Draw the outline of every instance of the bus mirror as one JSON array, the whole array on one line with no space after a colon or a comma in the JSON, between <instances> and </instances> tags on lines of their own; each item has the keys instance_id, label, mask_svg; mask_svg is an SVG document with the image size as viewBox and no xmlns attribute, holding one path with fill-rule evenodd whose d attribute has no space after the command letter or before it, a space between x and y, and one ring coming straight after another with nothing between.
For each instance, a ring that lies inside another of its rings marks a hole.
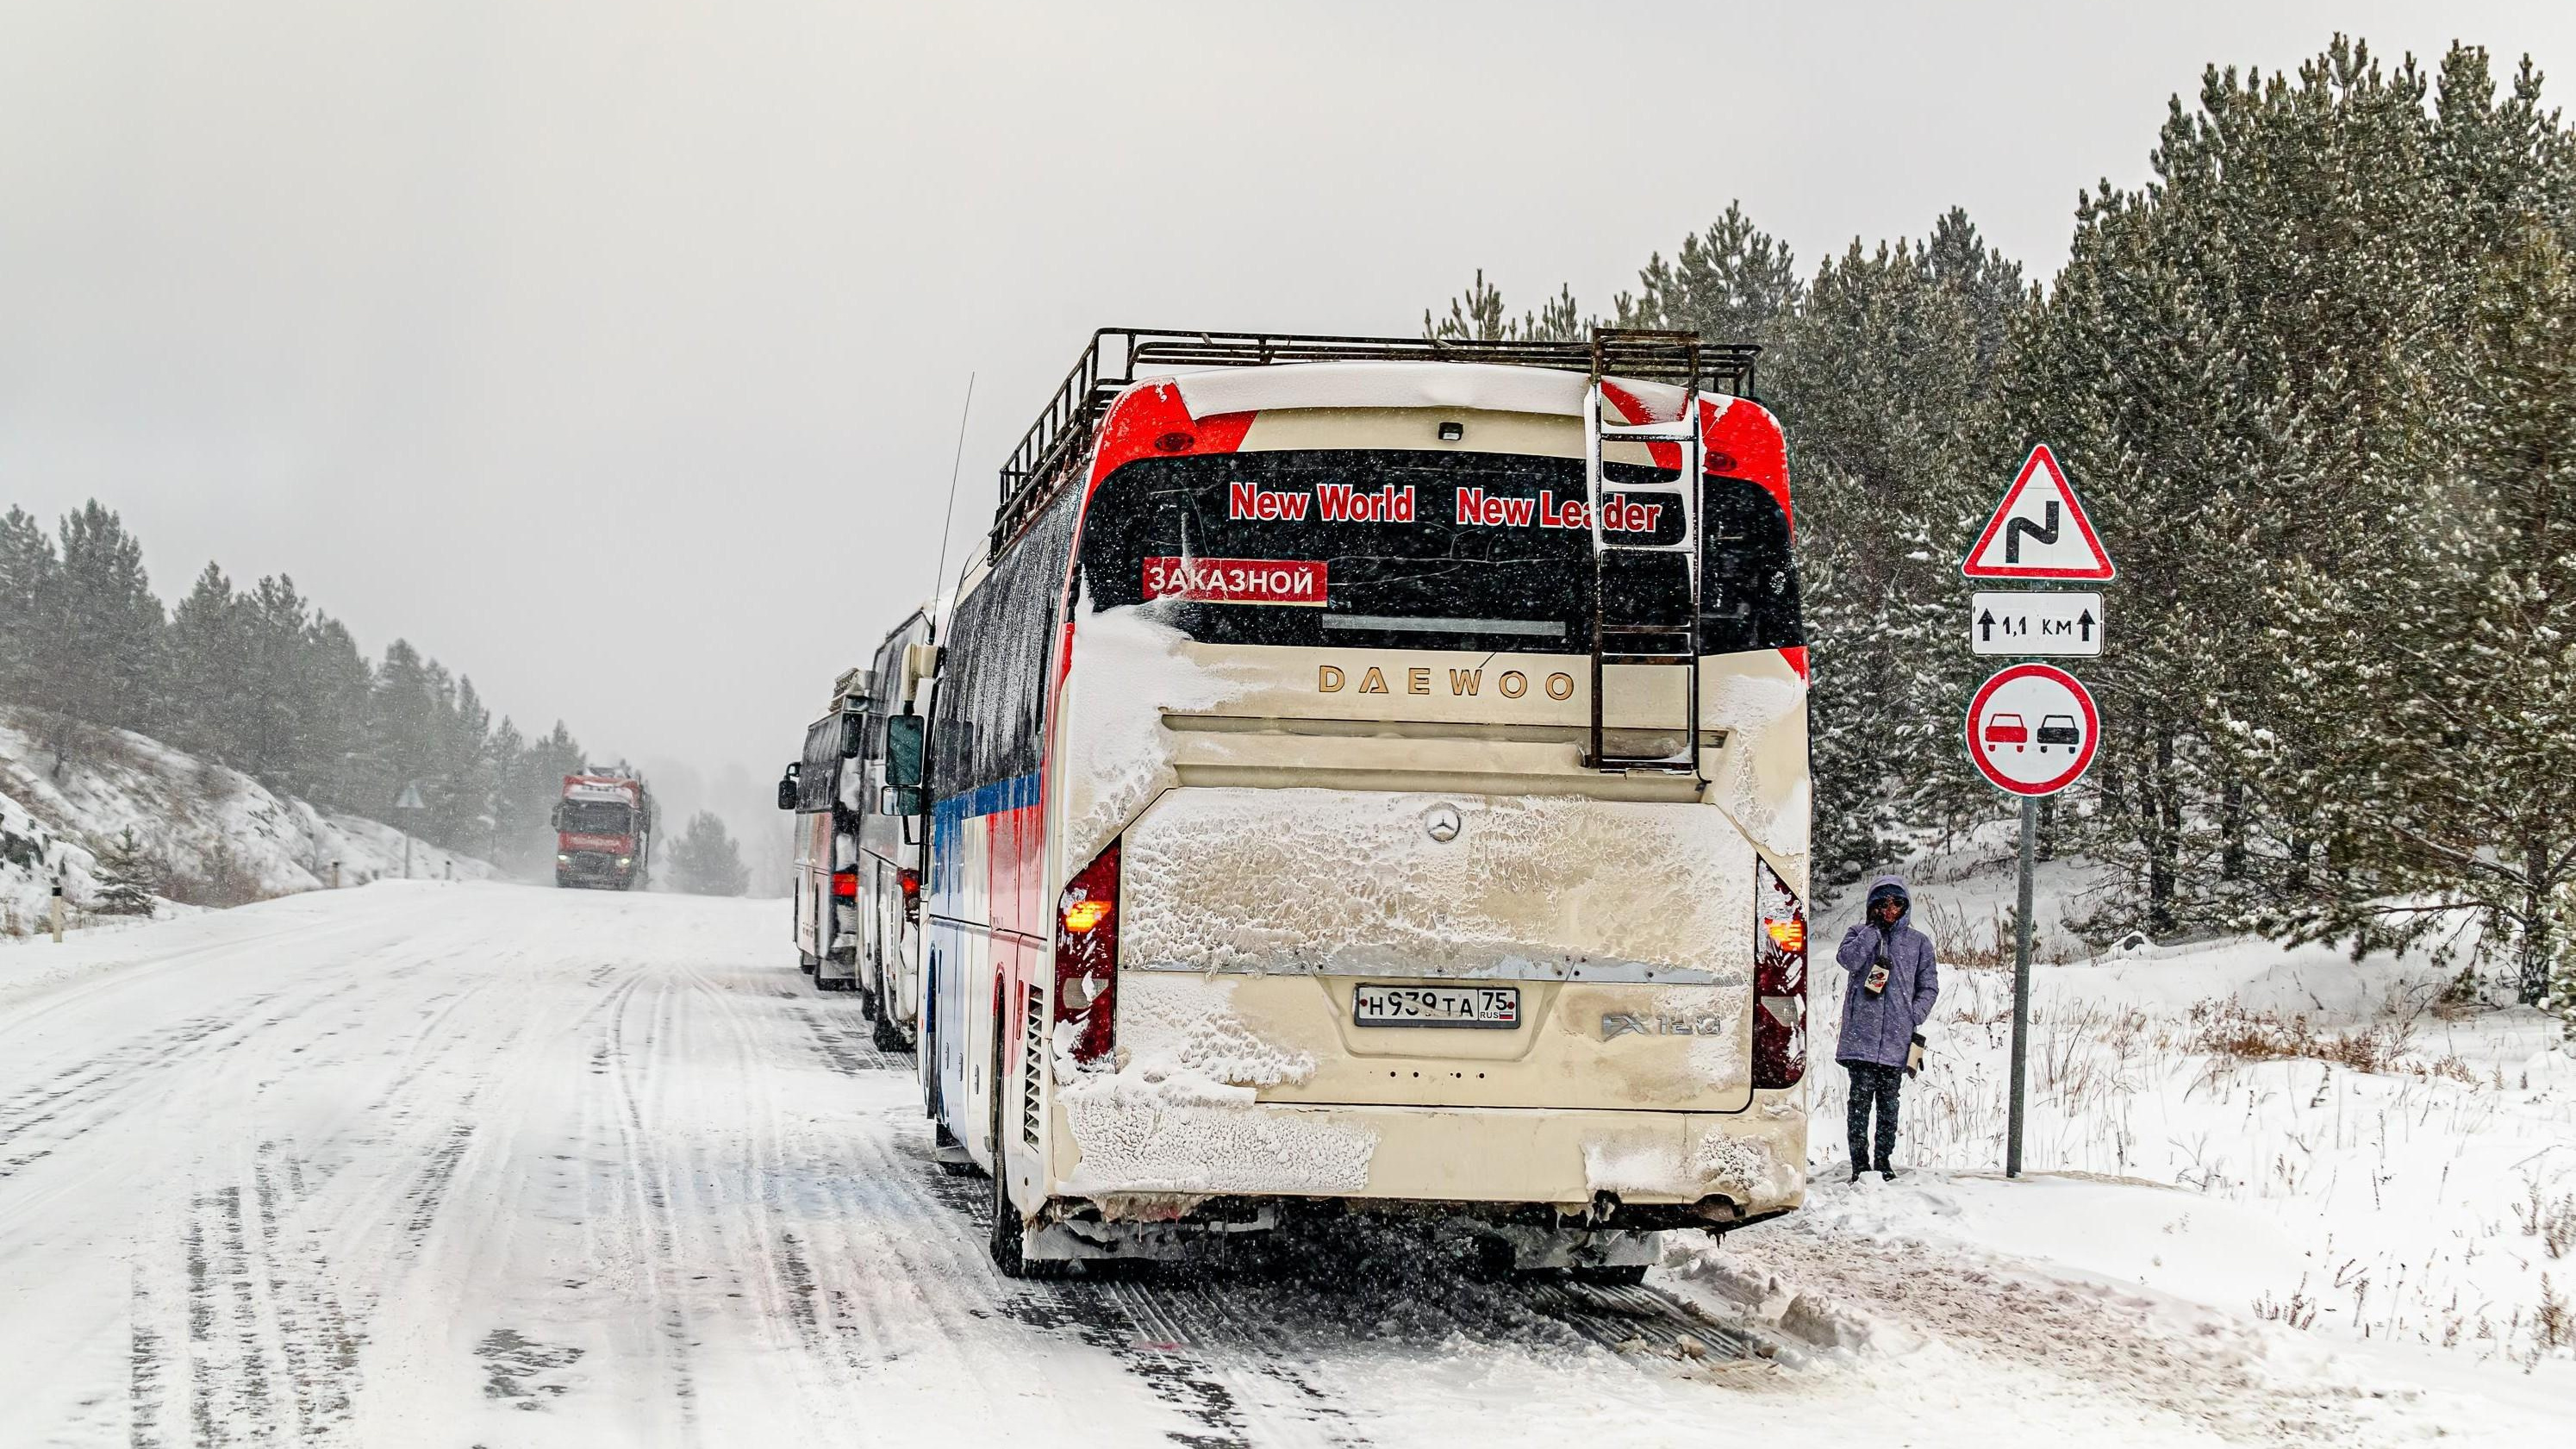
<instances>
[{"instance_id":1,"label":"bus mirror","mask_svg":"<svg viewBox=\"0 0 2576 1449\"><path fill-rule=\"evenodd\" d=\"M801 761L789 763L782 775L777 785L777 805L780 810L794 810L798 802Z\"/></svg>"},{"instance_id":2,"label":"bus mirror","mask_svg":"<svg viewBox=\"0 0 2576 1449\"><path fill-rule=\"evenodd\" d=\"M922 784L923 762L923 718L918 715L897 715L886 718L886 779L892 787L908 793L917 791Z\"/></svg>"},{"instance_id":3,"label":"bus mirror","mask_svg":"<svg viewBox=\"0 0 2576 1449\"><path fill-rule=\"evenodd\" d=\"M901 692L902 701L908 704L915 700L921 683L936 678L940 668L943 653L939 645L924 643L913 643L906 646L903 657L903 684Z\"/></svg>"}]
</instances>

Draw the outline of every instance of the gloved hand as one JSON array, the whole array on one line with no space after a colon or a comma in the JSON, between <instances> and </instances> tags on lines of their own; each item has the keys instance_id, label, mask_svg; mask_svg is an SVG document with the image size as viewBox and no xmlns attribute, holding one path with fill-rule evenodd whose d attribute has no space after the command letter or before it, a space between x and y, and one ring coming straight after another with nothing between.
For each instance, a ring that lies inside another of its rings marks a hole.
<instances>
[{"instance_id":1,"label":"gloved hand","mask_svg":"<svg viewBox=\"0 0 2576 1449\"><path fill-rule=\"evenodd\" d=\"M1924 1038L1917 1032L1911 1037L1905 1069L1909 1076L1918 1075L1925 1059L1926 1051Z\"/></svg>"}]
</instances>

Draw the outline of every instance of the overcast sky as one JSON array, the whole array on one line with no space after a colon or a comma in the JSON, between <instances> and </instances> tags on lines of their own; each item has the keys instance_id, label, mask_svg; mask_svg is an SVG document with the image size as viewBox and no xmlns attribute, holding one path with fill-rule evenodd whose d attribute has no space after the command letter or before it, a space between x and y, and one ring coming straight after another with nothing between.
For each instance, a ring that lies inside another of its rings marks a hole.
<instances>
[{"instance_id":1,"label":"overcast sky","mask_svg":"<svg viewBox=\"0 0 2576 1449\"><path fill-rule=\"evenodd\" d=\"M2430 58L2454 35L2576 78L2576 4L1660 4L963 5L570 3L0 0L0 498L50 517L96 495L138 531L165 599L212 557L240 582L284 570L375 652L399 635L474 678L494 708L540 730L560 716L598 753L686 763L753 809L843 668L930 588L963 391L978 373L957 516L970 537L989 516L996 465L1097 325L1408 333L1481 264L1518 310L1565 280L1594 308L1737 197L1809 267L1853 239L1916 233L1954 202L2041 276L2061 261L2079 187L2139 181L2169 94L2194 90L2204 61L2292 65L2341 29Z\"/></svg>"}]
</instances>

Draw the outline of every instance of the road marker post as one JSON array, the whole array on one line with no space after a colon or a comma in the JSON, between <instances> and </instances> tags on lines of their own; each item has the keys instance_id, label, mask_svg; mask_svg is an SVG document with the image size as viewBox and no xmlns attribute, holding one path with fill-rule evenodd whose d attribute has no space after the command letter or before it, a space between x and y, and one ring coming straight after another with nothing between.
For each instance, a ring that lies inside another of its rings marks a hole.
<instances>
[{"instance_id":1,"label":"road marker post","mask_svg":"<svg viewBox=\"0 0 2576 1449\"><path fill-rule=\"evenodd\" d=\"M2091 695L2072 674L2026 656L2097 656L2102 652L2105 615L2099 593L1977 593L1969 605L1969 640L1972 654L2024 657L1990 676L1973 696L1966 714L1966 746L1971 762L1995 787L2020 797L2012 1030L2005 1171L2008 1179L2021 1177L2025 1131L2038 801L2072 786L2088 769L2098 746L2101 720ZM2074 491L2047 445L2035 444L1962 566L1963 576L1979 580L2108 582L2117 572Z\"/></svg>"}]
</instances>

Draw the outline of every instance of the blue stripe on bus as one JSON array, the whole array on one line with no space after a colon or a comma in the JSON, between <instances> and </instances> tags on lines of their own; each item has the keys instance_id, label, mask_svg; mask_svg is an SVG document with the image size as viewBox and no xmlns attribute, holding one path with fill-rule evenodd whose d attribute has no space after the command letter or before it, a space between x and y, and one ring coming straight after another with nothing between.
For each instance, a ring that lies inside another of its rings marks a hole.
<instances>
[{"instance_id":1,"label":"blue stripe on bus","mask_svg":"<svg viewBox=\"0 0 2576 1449\"><path fill-rule=\"evenodd\" d=\"M931 891L937 899L951 899L959 883L951 879L957 863L962 857L963 835L967 822L1039 803L1039 774L1034 772L987 784L935 802L932 807L932 838L930 856Z\"/></svg>"}]
</instances>

